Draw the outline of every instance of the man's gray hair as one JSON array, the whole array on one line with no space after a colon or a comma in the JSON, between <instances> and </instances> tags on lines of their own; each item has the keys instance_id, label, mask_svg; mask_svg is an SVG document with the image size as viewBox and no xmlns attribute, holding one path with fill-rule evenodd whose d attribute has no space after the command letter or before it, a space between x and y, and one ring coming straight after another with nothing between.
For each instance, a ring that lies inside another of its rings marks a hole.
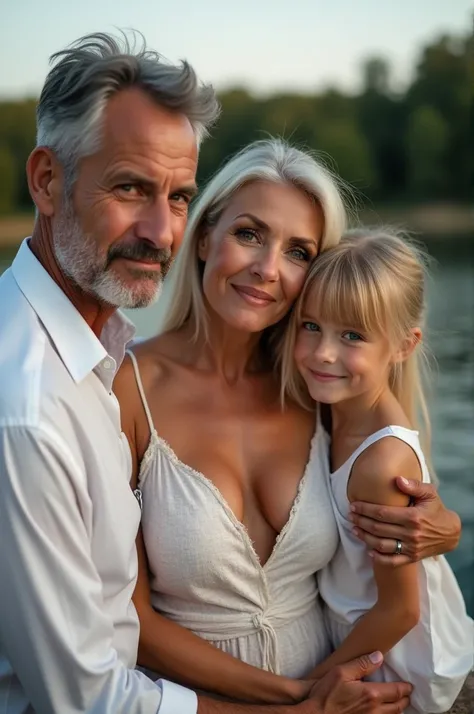
<instances>
[{"instance_id":1,"label":"man's gray hair","mask_svg":"<svg viewBox=\"0 0 474 714\"><path fill-rule=\"evenodd\" d=\"M122 32L120 39L106 33L89 34L76 41L67 48L52 55L50 60L53 65L46 79L37 108L37 146L46 146L54 151L64 168L66 187L70 189L75 177L78 159L93 153L100 147L103 112L110 97L121 90L136 87L149 94L160 106L187 116L193 128L199 145L219 115L219 105L212 86L200 83L193 68L184 60L178 65L168 62L155 51L147 48L145 38L139 33L133 32L131 38Z\"/></svg>"}]
</instances>

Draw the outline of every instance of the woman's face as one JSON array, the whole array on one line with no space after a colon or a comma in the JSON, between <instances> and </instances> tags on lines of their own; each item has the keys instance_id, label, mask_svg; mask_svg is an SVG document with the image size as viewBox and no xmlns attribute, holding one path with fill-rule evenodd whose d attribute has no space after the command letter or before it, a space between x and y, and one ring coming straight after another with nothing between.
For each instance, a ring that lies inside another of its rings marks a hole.
<instances>
[{"instance_id":1,"label":"woman's face","mask_svg":"<svg viewBox=\"0 0 474 714\"><path fill-rule=\"evenodd\" d=\"M311 261L316 257L323 228L323 216L321 208L313 203L303 191L291 185L262 181L256 181L247 184L235 193L218 220L201 238L199 244L199 256L205 263L203 278L203 292L209 306L226 324L243 331L258 332L276 323L285 316L301 290Z\"/></svg>"}]
</instances>

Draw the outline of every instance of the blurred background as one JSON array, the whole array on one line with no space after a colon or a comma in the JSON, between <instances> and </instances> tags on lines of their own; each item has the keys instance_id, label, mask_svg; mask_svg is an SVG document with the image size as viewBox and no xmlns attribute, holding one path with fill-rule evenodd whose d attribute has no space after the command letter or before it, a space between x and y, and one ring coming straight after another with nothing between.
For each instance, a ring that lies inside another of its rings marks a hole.
<instances>
[{"instance_id":1,"label":"blurred background","mask_svg":"<svg viewBox=\"0 0 474 714\"><path fill-rule=\"evenodd\" d=\"M35 104L48 69L48 57L84 33L125 28L139 29L153 48L172 60L189 59L203 80L212 82L218 89L223 108L222 118L201 151L199 179L203 183L228 156L252 140L273 133L315 150L356 190L358 222L392 222L413 231L434 258L430 288L429 343L437 363L432 404L434 424L434 457L444 501L460 513L464 525L461 546L449 558L464 592L469 611L474 611L474 3L462 0L420 0L410 3L397 0L332 0L242 0L234 6L217 0L182 0L178 3L81 0L77 5L51 0L46 5L29 0L18 0L3 7L0 52L0 273L9 265L22 238L31 231L33 215L25 178L25 161L35 142ZM130 312L143 337L154 332L153 309Z\"/></svg>"}]
</instances>

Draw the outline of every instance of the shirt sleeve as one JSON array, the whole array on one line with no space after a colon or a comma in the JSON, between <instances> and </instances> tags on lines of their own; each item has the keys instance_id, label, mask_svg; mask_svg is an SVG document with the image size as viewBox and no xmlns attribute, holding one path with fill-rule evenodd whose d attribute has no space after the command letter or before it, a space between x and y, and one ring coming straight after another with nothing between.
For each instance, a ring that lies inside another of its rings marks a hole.
<instances>
[{"instance_id":1,"label":"shirt sleeve","mask_svg":"<svg viewBox=\"0 0 474 714\"><path fill-rule=\"evenodd\" d=\"M77 490L84 487L84 479L67 446L53 433L39 429L15 426L0 428L0 650L7 659L33 709L38 714L155 714L197 714L197 699L195 693L168 682L154 683L139 671L127 668L120 660L113 646L114 625L103 603L102 584L91 556L90 540L81 513Z\"/></svg>"}]
</instances>

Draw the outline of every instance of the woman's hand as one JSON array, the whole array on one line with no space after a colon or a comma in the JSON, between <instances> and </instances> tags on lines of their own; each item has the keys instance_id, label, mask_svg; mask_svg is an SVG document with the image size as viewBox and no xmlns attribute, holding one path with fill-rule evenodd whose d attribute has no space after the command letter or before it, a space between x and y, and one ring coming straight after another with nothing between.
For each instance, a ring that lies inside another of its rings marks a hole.
<instances>
[{"instance_id":1,"label":"woman's hand","mask_svg":"<svg viewBox=\"0 0 474 714\"><path fill-rule=\"evenodd\" d=\"M351 503L351 519L354 524L356 535L370 547L375 561L386 565L399 566L448 552L457 547L461 532L461 524L458 514L445 508L434 485L409 480L399 477L396 481L399 489L413 499L414 503L411 507L390 507L361 502ZM396 555L397 541L401 542L401 553Z\"/></svg>"},{"instance_id":2,"label":"woman's hand","mask_svg":"<svg viewBox=\"0 0 474 714\"><path fill-rule=\"evenodd\" d=\"M294 709L309 714L396 714L404 711L409 704L409 698L412 688L410 684L401 682L381 683L373 683L360 681L365 677L375 671L381 664L383 660L381 653L377 652L369 656L365 655L333 669L314 685L309 700Z\"/></svg>"}]
</instances>

